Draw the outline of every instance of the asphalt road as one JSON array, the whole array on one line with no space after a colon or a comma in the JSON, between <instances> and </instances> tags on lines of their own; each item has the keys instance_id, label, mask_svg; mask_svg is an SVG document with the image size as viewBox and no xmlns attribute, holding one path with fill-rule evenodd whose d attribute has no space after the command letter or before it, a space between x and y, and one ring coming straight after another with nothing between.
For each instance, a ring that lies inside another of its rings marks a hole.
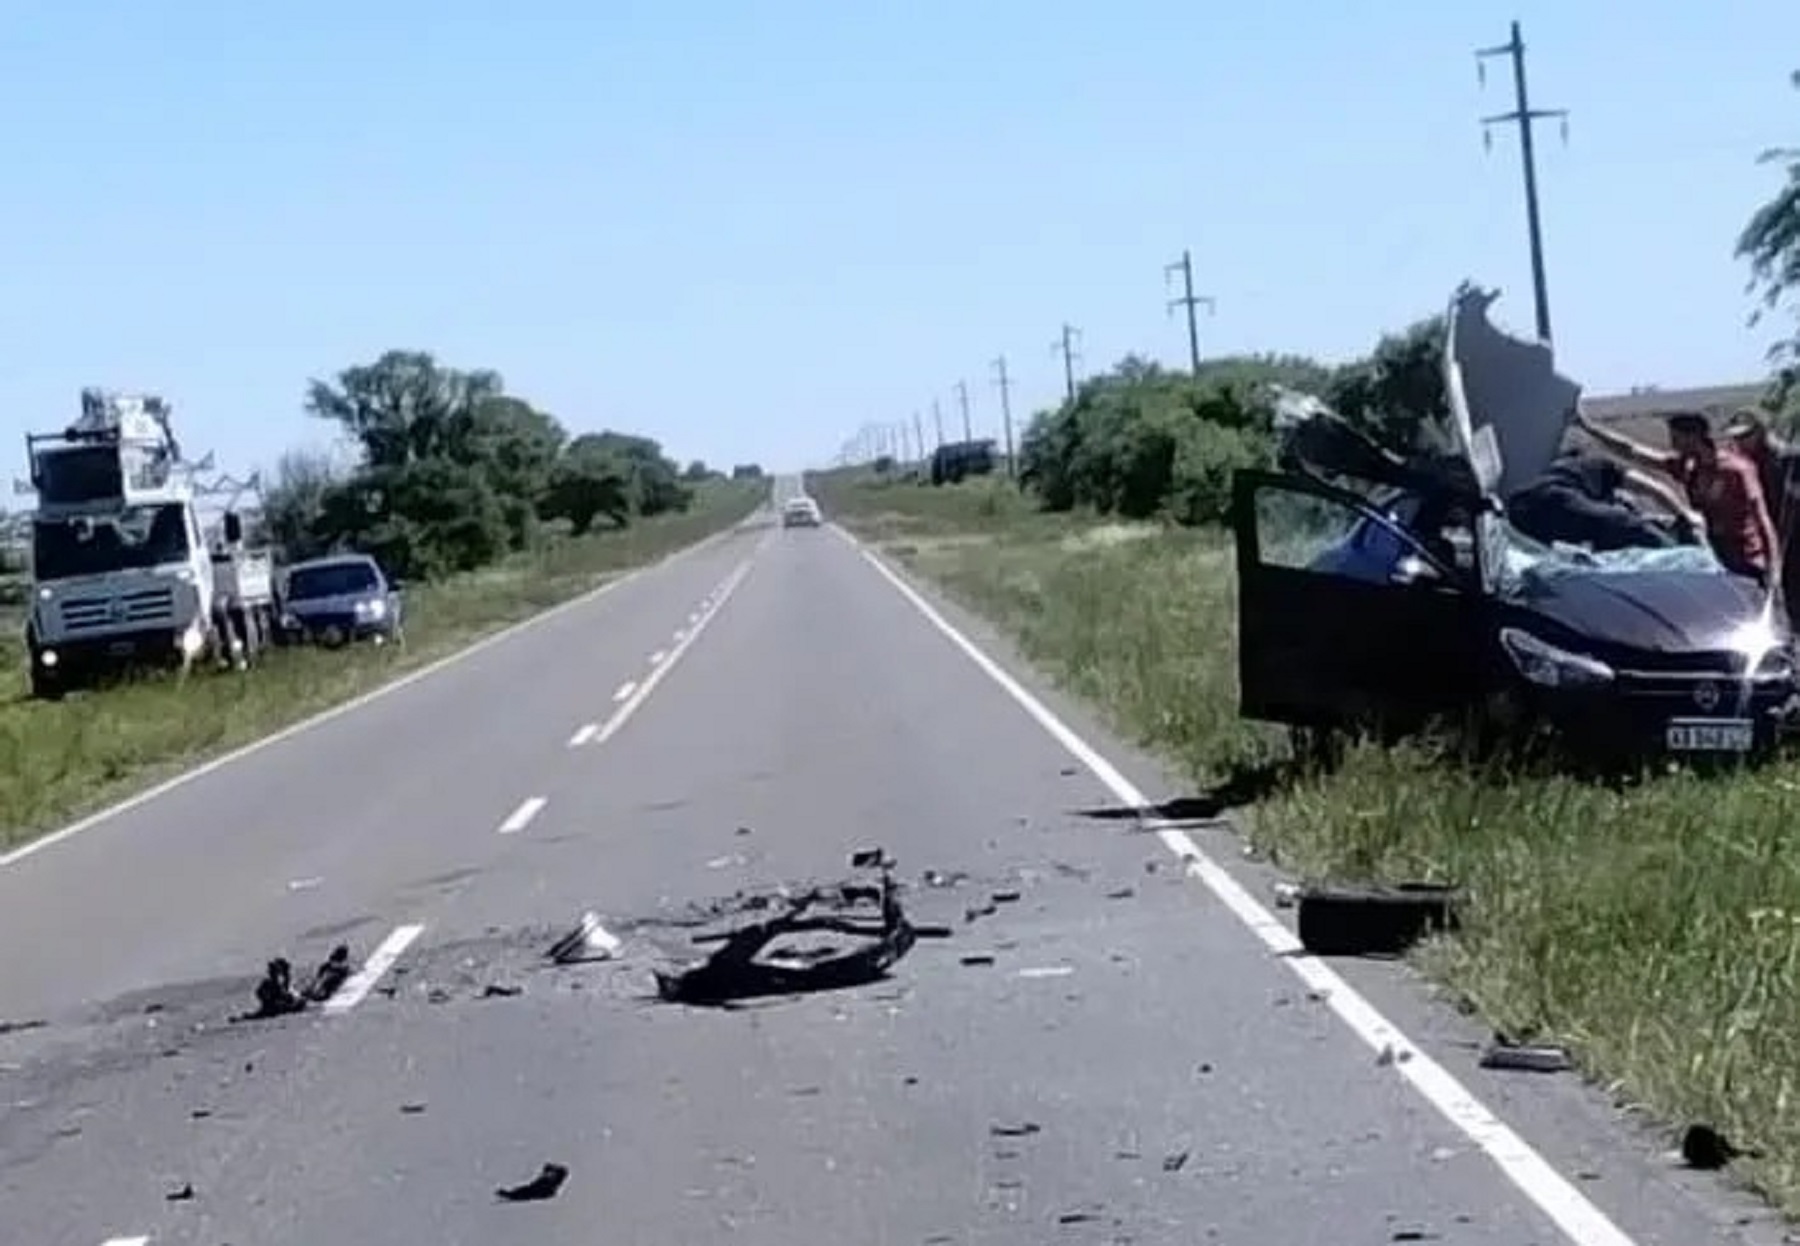
<instances>
[{"instance_id":1,"label":"asphalt road","mask_svg":"<svg viewBox=\"0 0 1800 1246\"><path fill-rule=\"evenodd\" d=\"M1713 1183L1676 1174L1651 1139L1568 1078L1477 1071L1470 1028L1392 966L1321 966L1283 954L1285 933L1257 903L1267 884L1224 828L1160 829L1082 812L1119 806L1122 791L1173 796L1154 766L1023 673L971 620L938 602L936 621L835 529L782 531L765 518L433 673L0 867L0 1020L47 1022L0 1036L0 1242L26 1244L618 1246L635 1243L1498 1243L1697 1244L1770 1239ZM651 1002L649 968L686 941L657 919L752 886L843 875L850 851L879 844L896 858L913 919L951 925L952 938L922 941L884 983L719 1011ZM373 968L338 993L334 1010L234 1025L266 958L285 953L305 972L340 939ZM611 962L549 967L544 947L590 910L624 942ZM513 1205L495 1197L552 1160L571 1172L554 1200Z\"/></svg>"}]
</instances>

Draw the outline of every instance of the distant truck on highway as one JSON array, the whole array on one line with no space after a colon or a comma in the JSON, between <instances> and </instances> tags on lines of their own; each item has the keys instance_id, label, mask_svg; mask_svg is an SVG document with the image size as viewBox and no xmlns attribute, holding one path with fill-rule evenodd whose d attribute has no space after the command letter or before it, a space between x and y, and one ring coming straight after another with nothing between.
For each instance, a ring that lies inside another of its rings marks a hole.
<instances>
[{"instance_id":1,"label":"distant truck on highway","mask_svg":"<svg viewBox=\"0 0 1800 1246\"><path fill-rule=\"evenodd\" d=\"M26 628L31 693L52 701L103 676L139 667L187 668L208 657L244 670L266 646L275 632L273 568L270 552L246 546L242 517L230 503L212 519L202 519L197 473L208 467L183 461L165 400L155 395L127 395L91 388L82 391L80 419L59 432L26 435L30 483L37 496L30 524L30 607Z\"/></svg>"}]
</instances>

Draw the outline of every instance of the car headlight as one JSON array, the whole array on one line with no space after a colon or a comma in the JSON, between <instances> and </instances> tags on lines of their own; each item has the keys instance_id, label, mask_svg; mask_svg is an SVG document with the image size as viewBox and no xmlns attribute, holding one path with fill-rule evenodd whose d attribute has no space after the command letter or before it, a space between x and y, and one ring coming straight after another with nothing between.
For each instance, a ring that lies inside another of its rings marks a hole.
<instances>
[{"instance_id":1,"label":"car headlight","mask_svg":"<svg viewBox=\"0 0 1800 1246\"><path fill-rule=\"evenodd\" d=\"M1615 677L1613 669L1604 662L1551 645L1525 631L1514 628L1503 628L1500 633L1501 644L1521 676L1529 682L1542 687L1559 688L1593 686L1611 683Z\"/></svg>"},{"instance_id":2,"label":"car headlight","mask_svg":"<svg viewBox=\"0 0 1800 1246\"><path fill-rule=\"evenodd\" d=\"M358 617L375 620L379 620L385 615L387 607L386 602L380 599L358 601L353 609Z\"/></svg>"},{"instance_id":3,"label":"car headlight","mask_svg":"<svg viewBox=\"0 0 1800 1246\"><path fill-rule=\"evenodd\" d=\"M179 648L184 655L191 658L199 654L205 645L205 634L201 626L197 621L189 625L181 634L179 638Z\"/></svg>"}]
</instances>

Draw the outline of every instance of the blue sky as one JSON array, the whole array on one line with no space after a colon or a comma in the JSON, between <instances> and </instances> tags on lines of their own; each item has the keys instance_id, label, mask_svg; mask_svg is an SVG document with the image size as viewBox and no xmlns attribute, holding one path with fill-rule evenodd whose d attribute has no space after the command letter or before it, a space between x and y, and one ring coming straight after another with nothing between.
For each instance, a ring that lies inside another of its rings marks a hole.
<instances>
[{"instance_id":1,"label":"blue sky","mask_svg":"<svg viewBox=\"0 0 1800 1246\"><path fill-rule=\"evenodd\" d=\"M1749 329L1736 231L1777 182L1755 153L1800 138L1800 7L1791 0L1327 3L1286 0L1220 7L1186 0L758 0L319 1L291 8L200 0L0 0L0 148L10 175L0 206L3 471L21 467L20 433L65 422L83 383L158 390L176 401L186 444L241 472L330 433L300 410L305 381L396 347L428 348L449 364L488 367L576 430L609 426L654 434L675 456L793 466L827 459L865 421L904 421L938 397L953 428L956 381L968 380L979 432L999 426L989 360L1009 356L1020 417L1061 392L1051 341L1065 318L1083 329L1084 366L1101 369L1131 350L1183 363L1184 331L1164 313L1163 265L1188 247L1217 314L1201 323L1207 352L1281 349L1339 358L1363 351L1379 332L1435 310L1464 275L1505 289L1497 315L1529 327L1530 289L1515 135L1501 132L1485 153L1476 118L1511 107L1503 64L1479 86L1472 52L1524 21L1535 104L1572 110L1568 145L1545 126L1540 154L1551 297L1561 364L1593 391L1757 377L1770 331Z\"/></svg>"}]
</instances>

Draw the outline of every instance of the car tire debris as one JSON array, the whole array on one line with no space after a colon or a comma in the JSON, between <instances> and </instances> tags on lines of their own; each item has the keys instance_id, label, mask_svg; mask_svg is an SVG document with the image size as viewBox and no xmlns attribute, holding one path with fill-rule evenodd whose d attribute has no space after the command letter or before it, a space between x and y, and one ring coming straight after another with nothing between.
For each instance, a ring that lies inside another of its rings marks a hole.
<instances>
[{"instance_id":1,"label":"car tire debris","mask_svg":"<svg viewBox=\"0 0 1800 1246\"><path fill-rule=\"evenodd\" d=\"M520 1185L495 1190L497 1197L503 1201L515 1202L544 1201L555 1197L570 1173L566 1166L553 1162L545 1162L536 1178Z\"/></svg>"},{"instance_id":2,"label":"car tire debris","mask_svg":"<svg viewBox=\"0 0 1800 1246\"><path fill-rule=\"evenodd\" d=\"M192 1183L187 1183L179 1188L165 1194L165 1201L172 1202L190 1201L197 1197Z\"/></svg>"},{"instance_id":3,"label":"car tire debris","mask_svg":"<svg viewBox=\"0 0 1800 1246\"><path fill-rule=\"evenodd\" d=\"M1759 1152L1744 1149L1737 1146L1712 1126L1702 1123L1691 1125L1683 1132L1680 1147L1681 1158L1688 1167L1702 1171L1719 1171L1739 1157L1757 1158Z\"/></svg>"}]
</instances>

